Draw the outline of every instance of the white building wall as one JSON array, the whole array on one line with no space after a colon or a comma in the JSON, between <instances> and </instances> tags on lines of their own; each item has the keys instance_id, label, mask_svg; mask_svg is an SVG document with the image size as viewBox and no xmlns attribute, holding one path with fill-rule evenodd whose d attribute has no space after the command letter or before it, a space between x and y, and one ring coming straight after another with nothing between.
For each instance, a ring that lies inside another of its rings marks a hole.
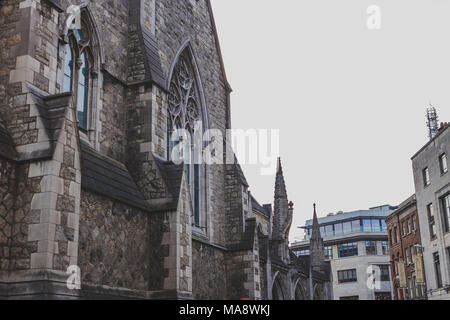
<instances>
[{"instance_id":1,"label":"white building wall","mask_svg":"<svg viewBox=\"0 0 450 320\"><path fill-rule=\"evenodd\" d=\"M433 254L438 252L440 260L443 286L449 288L450 286L450 258L448 252L448 248L450 248L450 232L446 232L445 229L441 198L450 192L450 171L441 176L439 161L439 156L444 153L448 154L446 159L450 159L450 129L448 128L427 145L417 154L412 159L418 211L422 244L424 248L423 254L428 294L428 299L441 299L450 300L450 293L438 288L433 260ZM431 203L433 203L437 235L436 239L431 240L427 207ZM425 188L422 173L428 166L431 180L431 184Z\"/></svg>"},{"instance_id":2,"label":"white building wall","mask_svg":"<svg viewBox=\"0 0 450 320\"><path fill-rule=\"evenodd\" d=\"M333 259L331 260L331 264L333 275L333 291L335 300L340 300L341 297L358 296L360 300L375 300L375 292L390 292L392 297L391 281L380 282L379 288L369 288L368 284L367 284L369 276L368 271L370 265L389 265L389 255L382 255L381 241L377 241L377 256L373 255L367 256L365 250L365 241L358 241L358 256L339 258L338 255L338 245L333 245ZM357 282L339 283L338 276L338 271L348 270L351 269L357 269Z\"/></svg>"}]
</instances>

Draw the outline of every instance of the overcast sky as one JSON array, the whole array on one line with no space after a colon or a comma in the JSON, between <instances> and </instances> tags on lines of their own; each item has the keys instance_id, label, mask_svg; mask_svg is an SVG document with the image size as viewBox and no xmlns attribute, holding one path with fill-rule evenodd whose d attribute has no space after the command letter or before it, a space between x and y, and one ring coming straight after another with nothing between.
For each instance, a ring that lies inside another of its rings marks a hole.
<instances>
[{"instance_id":1,"label":"overcast sky","mask_svg":"<svg viewBox=\"0 0 450 320\"><path fill-rule=\"evenodd\" d=\"M280 149L289 199L294 202L294 221L291 230L291 241L304 235L297 227L312 217L312 203L317 202L320 217L332 212L357 210L385 204L397 205L415 192L410 157L427 142L425 110L430 101L437 109L441 121L450 121L450 0L276 0L212 0L228 78L232 88L232 128L280 129ZM274 176L262 176L258 165L242 165L252 192L260 203L273 203ZM367 29L367 7L377 4L381 10L381 30Z\"/></svg>"}]
</instances>

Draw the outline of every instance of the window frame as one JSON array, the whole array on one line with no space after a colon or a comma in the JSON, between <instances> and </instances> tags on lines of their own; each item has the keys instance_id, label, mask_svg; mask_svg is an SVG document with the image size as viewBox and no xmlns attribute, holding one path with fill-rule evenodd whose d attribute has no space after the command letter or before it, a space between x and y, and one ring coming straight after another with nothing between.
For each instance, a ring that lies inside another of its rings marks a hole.
<instances>
[{"instance_id":1,"label":"window frame","mask_svg":"<svg viewBox=\"0 0 450 320\"><path fill-rule=\"evenodd\" d=\"M438 252L434 252L436 253L433 253L433 263L435 275L436 284L437 288L438 289L443 287L442 277L442 273L440 261L440 257Z\"/></svg>"},{"instance_id":2,"label":"window frame","mask_svg":"<svg viewBox=\"0 0 450 320\"><path fill-rule=\"evenodd\" d=\"M442 208L442 213L443 215L445 232L447 233L450 232L450 193L446 194L447 195L442 196L440 200Z\"/></svg>"},{"instance_id":3,"label":"window frame","mask_svg":"<svg viewBox=\"0 0 450 320\"><path fill-rule=\"evenodd\" d=\"M194 178L193 183L189 183L189 187L191 195L193 233L202 237L207 237L211 235L209 231L212 227L209 215L208 184L208 180L209 170L200 157L198 162L195 153L190 148L194 161L186 167L188 176ZM171 90L173 82L179 75L180 70L187 70L192 81L192 88L191 92L195 95L195 103L198 114L196 121L202 121L201 135L208 131L209 126L206 102L201 79L193 50L191 46L190 41L186 41L180 48L172 63L171 70L167 79L167 87ZM179 115L171 112L170 97L167 103L167 150L166 158L170 161L170 156L173 149L173 144L171 140L171 136L175 128L174 124L181 119ZM186 126L178 129L184 129L190 132L191 136L191 143L195 139L196 141L203 140L202 137L196 137L199 133L195 131L191 124L192 117L188 118L188 106L184 104L182 113L186 116ZM201 141L203 149L206 145L204 141Z\"/></svg>"},{"instance_id":4,"label":"window frame","mask_svg":"<svg viewBox=\"0 0 450 320\"><path fill-rule=\"evenodd\" d=\"M439 163L441 175L443 175L447 173L448 171L448 164L447 155L448 154L444 153L439 156Z\"/></svg>"},{"instance_id":5,"label":"window frame","mask_svg":"<svg viewBox=\"0 0 450 320\"><path fill-rule=\"evenodd\" d=\"M338 257L341 258L352 257L357 256L359 255L358 248L358 243L356 242L350 242L348 243L343 243L338 245Z\"/></svg>"},{"instance_id":6,"label":"window frame","mask_svg":"<svg viewBox=\"0 0 450 320\"><path fill-rule=\"evenodd\" d=\"M73 99L73 106L77 109L76 116L78 121L78 104L77 99L83 99L86 101L84 111L84 124L79 121L77 126L80 138L89 144L94 149L99 150L99 131L101 121L99 117L99 112L103 103L101 96L103 89L103 76L100 69L104 62L103 48L99 39L98 31L90 12L87 8L87 4L81 4L80 7L82 38L76 31L67 26L72 24L70 20L75 18L69 15L66 19L64 29L58 47L58 56L62 63L58 69L57 82L61 93L65 92L69 92L65 85L66 78L65 65L67 57L67 48L70 48L73 60L72 75L70 92L72 92ZM83 98L79 98L78 80L81 67L77 66L79 58L84 52L88 66L87 71L88 78L85 84L86 90Z\"/></svg>"},{"instance_id":7,"label":"window frame","mask_svg":"<svg viewBox=\"0 0 450 320\"><path fill-rule=\"evenodd\" d=\"M431 185L431 178L429 170L429 168L427 167L422 170L422 172L423 184L425 188Z\"/></svg>"},{"instance_id":8,"label":"window frame","mask_svg":"<svg viewBox=\"0 0 450 320\"><path fill-rule=\"evenodd\" d=\"M341 270L337 271L338 278L338 282L339 284L357 282L358 280L357 274L357 270L358 269L355 268L351 269Z\"/></svg>"},{"instance_id":9,"label":"window frame","mask_svg":"<svg viewBox=\"0 0 450 320\"><path fill-rule=\"evenodd\" d=\"M436 221L436 217L434 211L434 207L433 203L429 203L427 206L427 214L429 227L430 239L433 240L437 238Z\"/></svg>"},{"instance_id":10,"label":"window frame","mask_svg":"<svg viewBox=\"0 0 450 320\"><path fill-rule=\"evenodd\" d=\"M366 255L369 256L374 256L378 255L377 245L377 241L365 241L365 245ZM368 250L369 249L371 250Z\"/></svg>"}]
</instances>

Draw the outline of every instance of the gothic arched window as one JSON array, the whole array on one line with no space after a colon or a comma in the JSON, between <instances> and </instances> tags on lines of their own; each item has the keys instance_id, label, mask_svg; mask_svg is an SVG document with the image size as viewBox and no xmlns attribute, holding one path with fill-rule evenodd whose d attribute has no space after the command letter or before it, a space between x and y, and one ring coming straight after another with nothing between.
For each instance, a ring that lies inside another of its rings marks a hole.
<instances>
[{"instance_id":1,"label":"gothic arched window","mask_svg":"<svg viewBox=\"0 0 450 320\"><path fill-rule=\"evenodd\" d=\"M200 89L198 82L192 57L187 47L179 56L173 68L169 86L168 105L168 114L167 135L168 139L167 148L169 160L179 160L172 158L172 151L180 142L184 142L185 148L181 157L184 161L192 199L193 215L193 222L196 227L200 228L204 228L206 218L204 212L204 206L205 198L202 190L205 190L204 175L204 166L201 161L202 143L202 137L204 129L204 116L202 112L202 103ZM174 138L174 132L180 128L185 134L181 134Z\"/></svg>"},{"instance_id":2,"label":"gothic arched window","mask_svg":"<svg viewBox=\"0 0 450 320\"><path fill-rule=\"evenodd\" d=\"M91 57L90 52L90 37L89 30L84 23L81 29L70 30L68 34L68 39L69 43L65 46L64 76L63 89L64 92L73 91L74 102L77 107L78 127L83 130L88 131L88 116L90 97L89 99L90 75L91 71L90 66L90 61Z\"/></svg>"}]
</instances>

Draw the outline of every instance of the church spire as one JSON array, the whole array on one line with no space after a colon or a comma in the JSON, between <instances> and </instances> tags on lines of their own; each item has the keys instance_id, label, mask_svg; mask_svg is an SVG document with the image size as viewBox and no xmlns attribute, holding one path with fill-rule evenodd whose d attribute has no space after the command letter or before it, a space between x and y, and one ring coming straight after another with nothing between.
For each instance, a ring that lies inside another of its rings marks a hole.
<instances>
[{"instance_id":1,"label":"church spire","mask_svg":"<svg viewBox=\"0 0 450 320\"><path fill-rule=\"evenodd\" d=\"M277 200L278 199L285 198L287 202L287 195L285 182L283 172L281 161L281 158L278 158L278 162L277 169L275 187L275 206L277 205L276 199ZM277 211L275 207L275 212Z\"/></svg>"},{"instance_id":2,"label":"church spire","mask_svg":"<svg viewBox=\"0 0 450 320\"><path fill-rule=\"evenodd\" d=\"M324 252L323 239L320 233L320 228L318 220L316 208L316 204L314 204L313 220L312 231L310 242L310 262L312 270L321 271L325 259Z\"/></svg>"},{"instance_id":3,"label":"church spire","mask_svg":"<svg viewBox=\"0 0 450 320\"><path fill-rule=\"evenodd\" d=\"M274 200L274 210L272 230L272 239L277 242L276 249L276 254L284 261L288 263L290 259L288 246L289 242L289 233L292 221L293 213L293 203L289 202L287 195L281 160L282 159L278 158L278 164L276 176Z\"/></svg>"},{"instance_id":4,"label":"church spire","mask_svg":"<svg viewBox=\"0 0 450 320\"><path fill-rule=\"evenodd\" d=\"M313 220L312 231L311 240L313 239L317 239L321 238L320 231L319 223L318 221L316 209L316 205L314 202L313 207Z\"/></svg>"}]
</instances>

